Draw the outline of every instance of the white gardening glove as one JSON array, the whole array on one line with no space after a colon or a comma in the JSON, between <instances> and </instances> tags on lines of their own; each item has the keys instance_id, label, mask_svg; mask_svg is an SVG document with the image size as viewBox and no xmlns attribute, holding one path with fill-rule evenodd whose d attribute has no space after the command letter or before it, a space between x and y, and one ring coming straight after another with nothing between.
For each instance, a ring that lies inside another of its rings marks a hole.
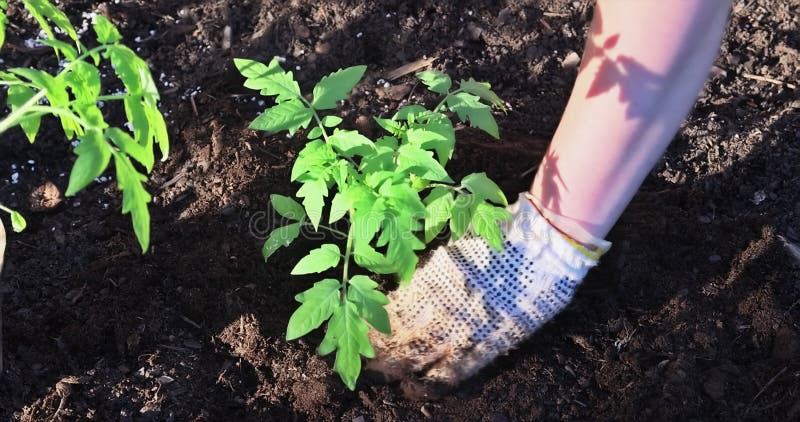
<instances>
[{"instance_id":1,"label":"white gardening glove","mask_svg":"<svg viewBox=\"0 0 800 422\"><path fill-rule=\"evenodd\" d=\"M482 238L470 233L435 250L427 263L417 269L410 284L390 294L391 303L387 306L392 328L392 335L385 335L372 330L371 337L377 357L367 367L382 373L392 379L403 379L404 392L411 397L425 398L441 387L448 388L471 376L498 356L507 353L551 319L566 306L589 269L597 264L597 259L611 244L602 240L595 240L597 248L591 251L581 247L557 231L539 213L525 195L521 194L518 202L508 207L514 218L502 226L505 237L504 251L500 253L491 248Z\"/></svg>"}]
</instances>

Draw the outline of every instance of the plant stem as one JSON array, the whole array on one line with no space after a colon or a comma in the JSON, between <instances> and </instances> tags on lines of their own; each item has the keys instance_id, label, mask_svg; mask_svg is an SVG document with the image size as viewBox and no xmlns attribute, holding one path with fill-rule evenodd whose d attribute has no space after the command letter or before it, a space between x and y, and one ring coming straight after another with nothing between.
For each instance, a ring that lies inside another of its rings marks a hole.
<instances>
[{"instance_id":1,"label":"plant stem","mask_svg":"<svg viewBox=\"0 0 800 422\"><path fill-rule=\"evenodd\" d=\"M345 250L345 254L343 266L343 274L341 284L342 292L341 297L343 301L346 297L347 293L347 286L349 278L349 273L348 275L349 267L349 263L352 250L353 242L353 231L354 225L350 224L347 236L347 241ZM350 213L352 215L352 209Z\"/></svg>"},{"instance_id":2,"label":"plant stem","mask_svg":"<svg viewBox=\"0 0 800 422\"><path fill-rule=\"evenodd\" d=\"M38 92L22 105L14 110L0 122L0 135L17 124L22 117L43 98L45 97L47 93L46 89L42 89Z\"/></svg>"},{"instance_id":3,"label":"plant stem","mask_svg":"<svg viewBox=\"0 0 800 422\"><path fill-rule=\"evenodd\" d=\"M439 110L445 103L448 98L462 91L460 88L459 88L447 94L441 101L433 110L434 112L438 112Z\"/></svg>"},{"instance_id":4,"label":"plant stem","mask_svg":"<svg viewBox=\"0 0 800 422\"><path fill-rule=\"evenodd\" d=\"M311 103L303 97L299 96L298 98L312 111L315 121L322 132L323 138L326 144L329 143L328 136L325 127L324 127L320 118L316 111L313 107Z\"/></svg>"},{"instance_id":5,"label":"plant stem","mask_svg":"<svg viewBox=\"0 0 800 422\"><path fill-rule=\"evenodd\" d=\"M96 100L99 101L106 101L123 100L129 97L128 96L127 94L120 94L118 95L104 95L98 96Z\"/></svg>"},{"instance_id":6,"label":"plant stem","mask_svg":"<svg viewBox=\"0 0 800 422\"><path fill-rule=\"evenodd\" d=\"M9 214L12 214L13 212L13 210L7 207L2 204L0 204L0 211L3 211Z\"/></svg>"},{"instance_id":7,"label":"plant stem","mask_svg":"<svg viewBox=\"0 0 800 422\"><path fill-rule=\"evenodd\" d=\"M91 125L85 121L68 109L49 106L33 106L29 108L29 111L39 111L47 113L51 113L55 115L63 115L72 119L84 128L92 128L96 126Z\"/></svg>"},{"instance_id":8,"label":"plant stem","mask_svg":"<svg viewBox=\"0 0 800 422\"><path fill-rule=\"evenodd\" d=\"M321 224L317 226L326 230L334 234L336 234L342 236L348 236L348 234L339 230L335 229L332 227Z\"/></svg>"}]
</instances>

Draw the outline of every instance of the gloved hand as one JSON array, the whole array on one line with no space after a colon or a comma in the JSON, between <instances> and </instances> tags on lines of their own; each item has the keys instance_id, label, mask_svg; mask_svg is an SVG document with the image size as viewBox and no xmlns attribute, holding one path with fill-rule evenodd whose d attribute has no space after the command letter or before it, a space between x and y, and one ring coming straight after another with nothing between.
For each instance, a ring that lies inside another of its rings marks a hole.
<instances>
[{"instance_id":1,"label":"gloved hand","mask_svg":"<svg viewBox=\"0 0 800 422\"><path fill-rule=\"evenodd\" d=\"M470 233L435 250L427 263L417 269L410 284L391 293L388 308L393 334L385 335L372 330L371 338L377 357L368 364L369 369L383 373L390 379L402 379L405 395L415 398L429 398L471 376L498 356L506 353L532 334L566 306L589 269L596 265L600 254L609 248L611 243L596 240L597 249L590 251L569 240L543 218L525 195L521 194L517 203L508 207L514 218L503 225L504 252L500 253L491 248L482 238Z\"/></svg>"}]
</instances>

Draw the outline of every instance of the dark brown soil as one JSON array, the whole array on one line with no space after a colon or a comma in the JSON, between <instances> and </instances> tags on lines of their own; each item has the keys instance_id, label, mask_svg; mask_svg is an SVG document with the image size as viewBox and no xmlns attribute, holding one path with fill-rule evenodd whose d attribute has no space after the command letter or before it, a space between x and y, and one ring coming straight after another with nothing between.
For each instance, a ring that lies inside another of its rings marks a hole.
<instances>
[{"instance_id":1,"label":"dark brown soil","mask_svg":"<svg viewBox=\"0 0 800 422\"><path fill-rule=\"evenodd\" d=\"M352 124L362 115L393 111L401 98L419 99L423 91L409 76L393 82L393 90L376 89L386 71L427 56L455 76L489 80L512 107L508 115L497 115L505 140L497 144L464 129L453 172L487 171L509 194L524 190L533 175L525 172L537 162L558 121L577 71L561 63L573 52L580 54L592 6L590 1L373 1L130 1L102 3L62 0L61 4L77 20L84 11L100 10L121 26L126 39L148 59L161 83L174 148L169 160L158 166L149 188L154 195L152 252L141 256L112 181L95 184L75 198L54 201L48 180L63 191L72 159L69 146L56 131L46 132L32 147L16 130L0 141L0 200L27 213L30 228L10 237L3 283L3 371L0 375L0 420L413 420L429 418L437 420L800 420L800 266L785 245L800 238L800 97L796 88L750 78L757 75L796 84L800 73L800 0L737 0L721 57L689 120L610 236L616 245L582 287L573 305L532 339L439 402L420 403L404 400L397 386L360 383L356 392L347 391L330 368L330 361L314 356L315 339L286 343L283 328L295 306L293 296L313 280L296 280L287 274L298 251L282 251L267 265L259 258L260 236L275 223L264 218L269 193L294 193L288 179L290 165L302 141L247 131L246 126L260 108L232 66L232 57L263 59L283 55L305 88L322 75L345 65L368 64L367 79L341 114ZM43 57L4 47L2 57L15 63L51 64ZM232 29L232 49L221 49L226 24ZM13 30L9 42L19 45L32 34ZM10 183L13 172L20 173L20 183Z\"/></svg>"}]
</instances>

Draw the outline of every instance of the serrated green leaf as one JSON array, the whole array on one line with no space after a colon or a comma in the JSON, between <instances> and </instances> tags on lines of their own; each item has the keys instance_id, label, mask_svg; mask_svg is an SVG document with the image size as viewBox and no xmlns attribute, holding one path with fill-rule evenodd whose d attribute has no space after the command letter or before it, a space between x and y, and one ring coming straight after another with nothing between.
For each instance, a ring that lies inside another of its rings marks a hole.
<instances>
[{"instance_id":1,"label":"serrated green leaf","mask_svg":"<svg viewBox=\"0 0 800 422\"><path fill-rule=\"evenodd\" d=\"M330 115L322 118L321 122L323 126L329 128L333 128L337 126L342 123L343 119L338 116Z\"/></svg>"},{"instance_id":2,"label":"serrated green leaf","mask_svg":"<svg viewBox=\"0 0 800 422\"><path fill-rule=\"evenodd\" d=\"M8 87L7 98L7 103L11 106L12 112L18 109L36 94L31 88L21 85L13 85ZM41 114L37 113L27 113L24 118L19 121L19 125L28 138L29 142L33 143L40 127L41 119Z\"/></svg>"},{"instance_id":3,"label":"serrated green leaf","mask_svg":"<svg viewBox=\"0 0 800 422\"><path fill-rule=\"evenodd\" d=\"M409 216L420 217L424 215L425 211L425 207L419 196L419 192L405 182L393 184L391 180L386 180L379 189L380 194L393 210L400 211Z\"/></svg>"},{"instance_id":4,"label":"serrated green leaf","mask_svg":"<svg viewBox=\"0 0 800 422\"><path fill-rule=\"evenodd\" d=\"M306 128L313 117L313 111L305 106L299 99L292 99L278 104L265 110L263 114L257 117L248 127L250 129L271 132L277 132L283 130L287 130L291 136L301 128Z\"/></svg>"},{"instance_id":5,"label":"serrated green leaf","mask_svg":"<svg viewBox=\"0 0 800 422\"><path fill-rule=\"evenodd\" d=\"M5 40L6 32L6 28L8 21L6 14L7 4L6 0L0 0L0 48L2 48ZM2 259L0 256L0 260Z\"/></svg>"},{"instance_id":6,"label":"serrated green leaf","mask_svg":"<svg viewBox=\"0 0 800 422\"><path fill-rule=\"evenodd\" d=\"M137 161L150 171L154 164L154 156L152 150L136 143L134 139L124 131L118 128L109 128L104 131L105 137L109 139L124 153Z\"/></svg>"},{"instance_id":7,"label":"serrated green leaf","mask_svg":"<svg viewBox=\"0 0 800 422\"><path fill-rule=\"evenodd\" d=\"M10 216L11 216L12 226L13 231L18 233L23 231L27 227L27 223L24 217L19 212L15 211L11 211ZM0 260L3 258L0 256Z\"/></svg>"},{"instance_id":8,"label":"serrated green leaf","mask_svg":"<svg viewBox=\"0 0 800 422\"><path fill-rule=\"evenodd\" d=\"M325 337L317 351L322 355L337 351L333 369L338 373L343 382L347 385L349 389L354 390L356 382L361 370L361 356L372 358L376 356L367 336L370 327L360 318L356 304L346 301L335 308L329 322Z\"/></svg>"},{"instance_id":9,"label":"serrated green leaf","mask_svg":"<svg viewBox=\"0 0 800 422\"><path fill-rule=\"evenodd\" d=\"M321 247L310 251L308 255L301 259L291 271L291 275L301 275L305 274L318 273L334 267L339 264L340 256L340 250L338 246L333 244L323 244Z\"/></svg>"},{"instance_id":10,"label":"serrated green leaf","mask_svg":"<svg viewBox=\"0 0 800 422\"><path fill-rule=\"evenodd\" d=\"M334 196L331 204L331 208L329 218L329 223L333 223L339 220L345 216L349 212L351 205L351 201L346 191L344 192L337 192Z\"/></svg>"},{"instance_id":11,"label":"serrated green leaf","mask_svg":"<svg viewBox=\"0 0 800 422\"><path fill-rule=\"evenodd\" d=\"M398 156L397 161L398 165L397 172L410 172L416 174L424 179L436 181L452 182L452 180L439 162L433 158L433 153L422 149L418 146L410 144L405 144L398 148Z\"/></svg>"},{"instance_id":12,"label":"serrated green leaf","mask_svg":"<svg viewBox=\"0 0 800 422\"><path fill-rule=\"evenodd\" d=\"M340 301L339 292L340 284L338 280L332 279L325 279L315 283L309 290L299 294L294 298L302 304L291 316L287 327L286 340L289 341L302 337L318 327L332 316L335 308L339 306Z\"/></svg>"},{"instance_id":13,"label":"serrated green leaf","mask_svg":"<svg viewBox=\"0 0 800 422\"><path fill-rule=\"evenodd\" d=\"M116 28L105 16L99 14L94 17L93 28L97 36L97 41L101 44L112 44L120 41L122 37Z\"/></svg>"},{"instance_id":14,"label":"serrated green leaf","mask_svg":"<svg viewBox=\"0 0 800 422\"><path fill-rule=\"evenodd\" d=\"M440 122L430 122L423 124L414 125L405 133L410 144L416 145L422 149L434 149L440 164L444 167L452 156L455 144L455 132L448 118Z\"/></svg>"},{"instance_id":15,"label":"serrated green leaf","mask_svg":"<svg viewBox=\"0 0 800 422\"><path fill-rule=\"evenodd\" d=\"M447 94L451 88L452 82L450 77L446 74L441 72L429 70L417 73L416 75L418 79L426 85L430 91L441 94Z\"/></svg>"},{"instance_id":16,"label":"serrated green leaf","mask_svg":"<svg viewBox=\"0 0 800 422\"><path fill-rule=\"evenodd\" d=\"M147 63L132 50L123 44L108 45L105 55L110 59L115 73L122 82L131 98L140 98L148 107L157 108L157 104L160 97L154 80Z\"/></svg>"},{"instance_id":17,"label":"serrated green leaf","mask_svg":"<svg viewBox=\"0 0 800 422\"><path fill-rule=\"evenodd\" d=\"M350 289L348 289L348 297L349 301L355 304L360 315L378 331L387 334L391 334L390 322L388 314L383 305L389 304L389 299L381 292L375 289L379 285L367 276L361 275L355 275L349 281Z\"/></svg>"},{"instance_id":18,"label":"serrated green leaf","mask_svg":"<svg viewBox=\"0 0 800 422\"><path fill-rule=\"evenodd\" d=\"M296 197L303 198L303 205L305 208L306 213L315 230L318 230L319 222L321 221L323 206L324 208L324 197L328 195L328 191L326 182L322 180L310 180L305 182L301 188L297 192Z\"/></svg>"},{"instance_id":19,"label":"serrated green leaf","mask_svg":"<svg viewBox=\"0 0 800 422\"><path fill-rule=\"evenodd\" d=\"M336 130L329 138L329 143L342 155L346 157L351 157L355 155L359 155L363 156L371 154L375 151L375 146L373 142L356 131L346 130Z\"/></svg>"},{"instance_id":20,"label":"serrated green leaf","mask_svg":"<svg viewBox=\"0 0 800 422\"><path fill-rule=\"evenodd\" d=\"M396 120L373 117L376 122L381 127L388 132L395 136L400 136L404 133L406 129L404 125Z\"/></svg>"},{"instance_id":21,"label":"serrated green leaf","mask_svg":"<svg viewBox=\"0 0 800 422\"><path fill-rule=\"evenodd\" d=\"M441 186L433 188L429 195L425 198L424 203L426 204L425 227L425 242L429 243L438 235L447 223L450 218L454 202L453 194L451 190Z\"/></svg>"},{"instance_id":22,"label":"serrated green leaf","mask_svg":"<svg viewBox=\"0 0 800 422\"><path fill-rule=\"evenodd\" d=\"M382 254L376 251L375 249L365 242L355 242L354 245L353 256L356 263L369 271L378 274L391 274L396 272L394 265Z\"/></svg>"},{"instance_id":23,"label":"serrated green leaf","mask_svg":"<svg viewBox=\"0 0 800 422\"><path fill-rule=\"evenodd\" d=\"M59 40L51 39L40 39L39 42L52 48L53 48L56 54L63 54L64 58L71 62L74 62L78 56L75 48L71 45L65 42Z\"/></svg>"},{"instance_id":24,"label":"serrated green leaf","mask_svg":"<svg viewBox=\"0 0 800 422\"><path fill-rule=\"evenodd\" d=\"M392 120L416 120L417 116L426 114L431 112L424 107L419 105L408 105L401 108L392 118Z\"/></svg>"},{"instance_id":25,"label":"serrated green leaf","mask_svg":"<svg viewBox=\"0 0 800 422\"><path fill-rule=\"evenodd\" d=\"M262 247L262 257L266 262L270 256L281 247L286 247L299 236L302 223L299 222L280 227L272 231Z\"/></svg>"},{"instance_id":26,"label":"serrated green leaf","mask_svg":"<svg viewBox=\"0 0 800 422\"><path fill-rule=\"evenodd\" d=\"M337 107L337 102L348 98L351 91L361 78L366 70L366 66L361 65L338 70L324 77L315 86L313 90L313 96L312 107L318 110L333 109Z\"/></svg>"},{"instance_id":27,"label":"serrated green leaf","mask_svg":"<svg viewBox=\"0 0 800 422\"><path fill-rule=\"evenodd\" d=\"M72 196L85 187L96 178L99 177L108 166L112 151L105 139L100 131L94 129L90 129L83 135L79 137L80 142L74 151L78 156L74 164L71 172L67 189L65 195Z\"/></svg>"},{"instance_id":28,"label":"serrated green leaf","mask_svg":"<svg viewBox=\"0 0 800 422\"><path fill-rule=\"evenodd\" d=\"M271 203L274 209L282 216L291 220L300 221L306 216L305 211L303 207L293 199L289 197L277 194L272 194L270 197Z\"/></svg>"},{"instance_id":29,"label":"serrated green leaf","mask_svg":"<svg viewBox=\"0 0 800 422\"><path fill-rule=\"evenodd\" d=\"M499 108L504 111L506 110L505 104L491 89L491 85L486 82L481 82L475 81L472 77L466 81L462 79L459 86L461 90L477 96L494 106Z\"/></svg>"},{"instance_id":30,"label":"serrated green leaf","mask_svg":"<svg viewBox=\"0 0 800 422\"><path fill-rule=\"evenodd\" d=\"M48 21L48 20L67 34L73 41L78 42L79 39L77 33L66 15L47 0L21 0L29 12L37 21L42 29L47 35L49 39L56 39L54 32Z\"/></svg>"},{"instance_id":31,"label":"serrated green leaf","mask_svg":"<svg viewBox=\"0 0 800 422\"><path fill-rule=\"evenodd\" d=\"M8 71L23 77L29 80L38 87L44 88L47 93L47 99L53 107L67 109L70 101L66 85L63 79L54 77L46 72L37 69L21 68L13 68ZM59 116L64 131L68 138L72 138L76 134L83 134L83 128L70 116L66 114L60 114Z\"/></svg>"},{"instance_id":32,"label":"serrated green leaf","mask_svg":"<svg viewBox=\"0 0 800 422\"><path fill-rule=\"evenodd\" d=\"M322 137L323 133L323 129L317 126L315 126L309 131L307 135L307 139L312 140Z\"/></svg>"},{"instance_id":33,"label":"serrated green leaf","mask_svg":"<svg viewBox=\"0 0 800 422\"><path fill-rule=\"evenodd\" d=\"M236 58L234 61L235 65L242 75L248 79L244 82L244 86L251 89L260 90L262 96L276 96L276 102L280 103L286 101L294 99L299 99L302 95L298 84L293 77L293 73L284 71L277 58L273 58L268 66L253 60Z\"/></svg>"},{"instance_id":34,"label":"serrated green leaf","mask_svg":"<svg viewBox=\"0 0 800 422\"><path fill-rule=\"evenodd\" d=\"M82 61L72 62L72 68L64 77L65 83L70 89L73 95L77 101L95 103L101 91L101 83L100 74L97 68L89 63Z\"/></svg>"},{"instance_id":35,"label":"serrated green leaf","mask_svg":"<svg viewBox=\"0 0 800 422\"><path fill-rule=\"evenodd\" d=\"M147 177L141 174L136 170L127 156L122 153L112 150L115 162L117 181L117 186L123 193L122 213L126 214L130 213L132 220L135 233L141 247L142 252L146 252L149 246L150 236L150 216L147 204L151 201L151 197L142 184L147 181Z\"/></svg>"},{"instance_id":36,"label":"serrated green leaf","mask_svg":"<svg viewBox=\"0 0 800 422\"><path fill-rule=\"evenodd\" d=\"M316 169L323 169L325 165L333 163L337 157L331 146L319 139L306 143L304 148L300 151L292 169L290 180L293 181L297 180L299 177Z\"/></svg>"},{"instance_id":37,"label":"serrated green leaf","mask_svg":"<svg viewBox=\"0 0 800 422\"><path fill-rule=\"evenodd\" d=\"M491 247L498 251L502 251L504 239L500 224L502 221L506 221L512 218L511 214L504 208L493 206L485 202L480 202L477 206L472 218L472 226L475 233L484 238Z\"/></svg>"},{"instance_id":38,"label":"serrated green leaf","mask_svg":"<svg viewBox=\"0 0 800 422\"><path fill-rule=\"evenodd\" d=\"M472 220L473 215L478 205L481 201L471 194L465 195L458 195L453 204L450 222L451 237L454 241L463 236Z\"/></svg>"},{"instance_id":39,"label":"serrated green leaf","mask_svg":"<svg viewBox=\"0 0 800 422\"><path fill-rule=\"evenodd\" d=\"M423 249L425 245L414 236L410 234L401 234L390 241L387 250L387 259L392 262L399 277L401 284L405 284L411 281L414 272L418 262L418 258L415 251Z\"/></svg>"},{"instance_id":40,"label":"serrated green leaf","mask_svg":"<svg viewBox=\"0 0 800 422\"><path fill-rule=\"evenodd\" d=\"M466 187L481 200L489 200L493 202L507 206L508 204L507 200L504 194L497 184L487 177L489 176L482 172L480 173L473 173L463 178L461 182L462 186Z\"/></svg>"},{"instance_id":41,"label":"serrated green leaf","mask_svg":"<svg viewBox=\"0 0 800 422\"><path fill-rule=\"evenodd\" d=\"M499 139L499 130L497 124L492 115L490 107L480 102L480 97L464 92L460 92L447 98L447 104L450 110L456 113L461 121L465 123L469 123L471 127L476 127L484 131L496 139Z\"/></svg>"}]
</instances>

